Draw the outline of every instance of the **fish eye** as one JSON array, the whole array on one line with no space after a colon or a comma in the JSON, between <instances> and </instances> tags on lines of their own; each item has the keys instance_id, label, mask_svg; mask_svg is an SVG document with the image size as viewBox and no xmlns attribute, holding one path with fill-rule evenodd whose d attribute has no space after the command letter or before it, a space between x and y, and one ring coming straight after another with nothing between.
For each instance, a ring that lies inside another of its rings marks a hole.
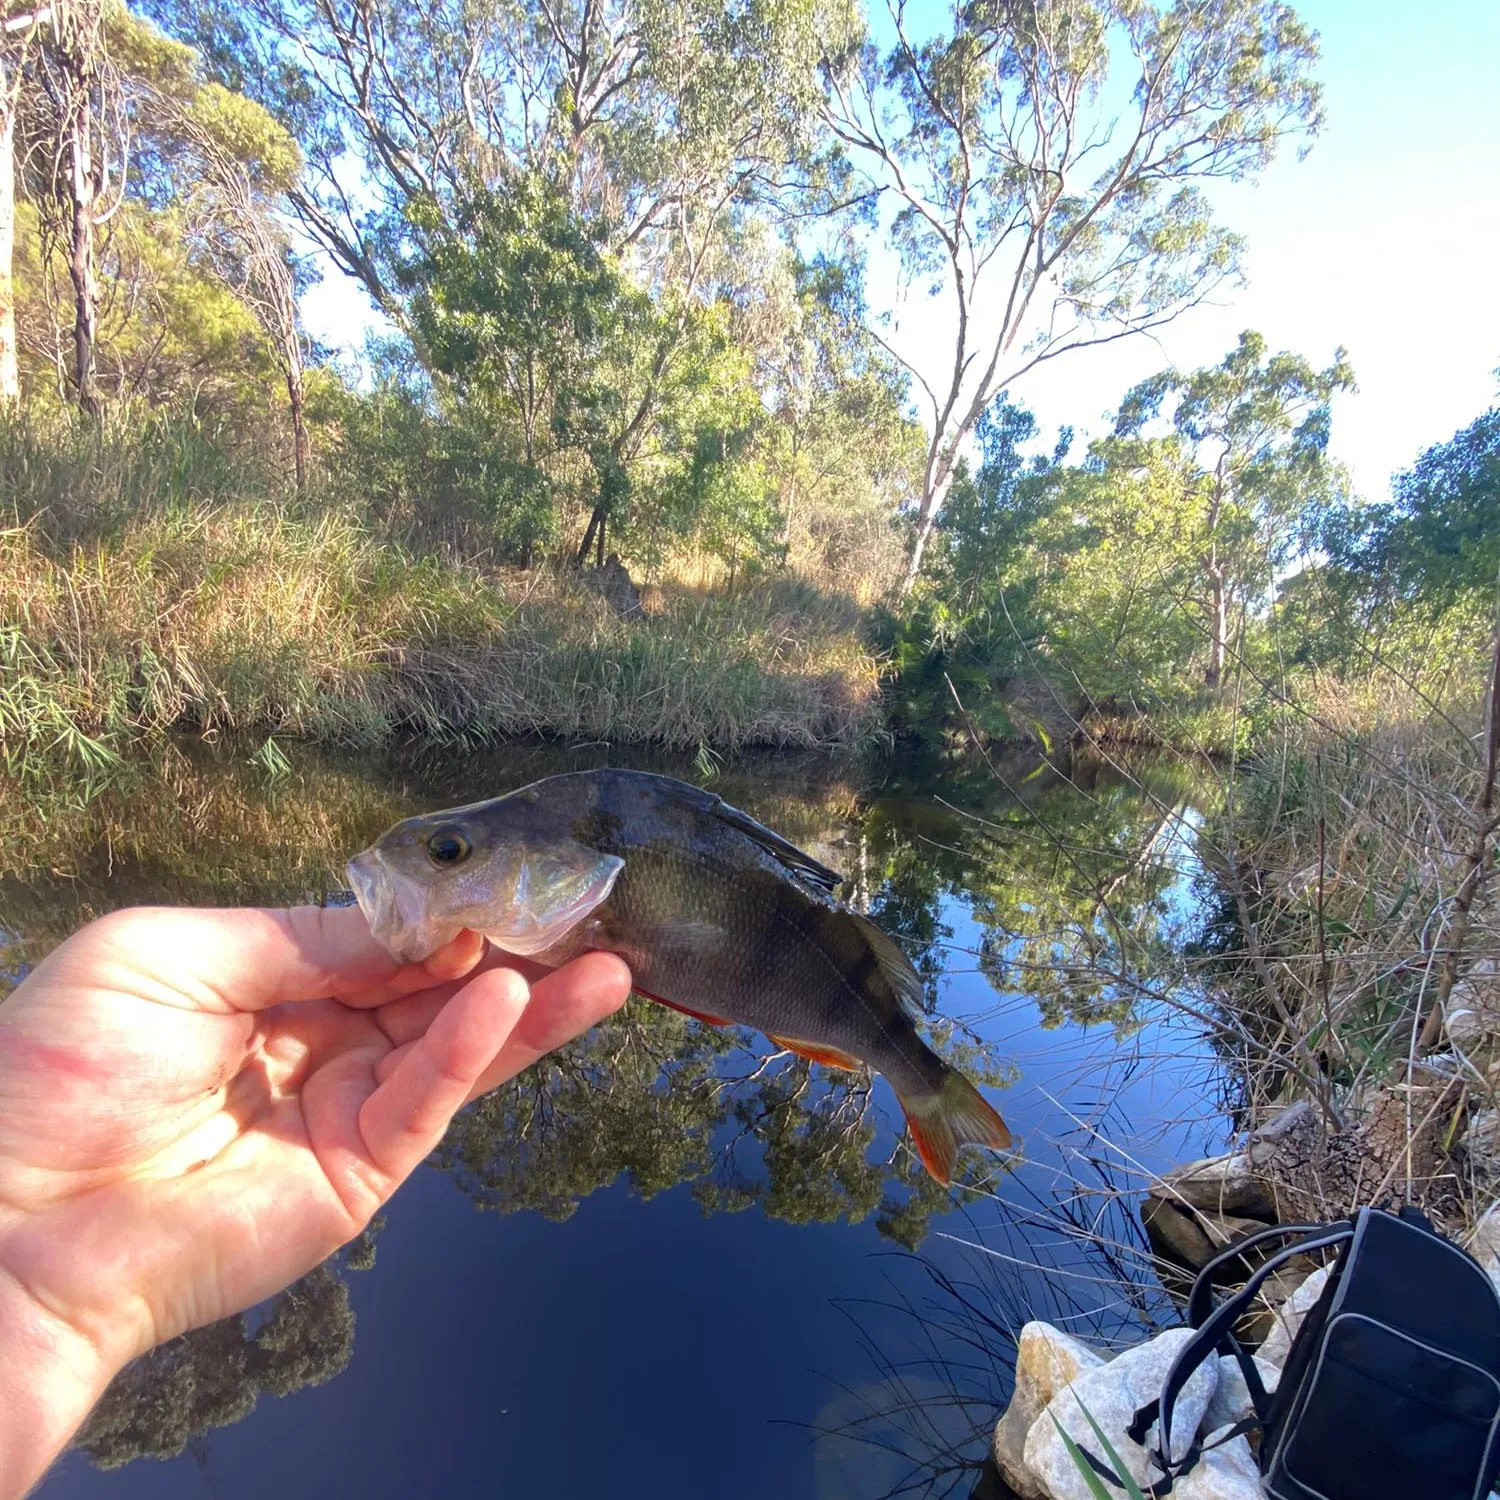
<instances>
[{"instance_id":1,"label":"fish eye","mask_svg":"<svg viewBox=\"0 0 1500 1500\"><path fill-rule=\"evenodd\" d=\"M444 829L433 834L427 841L427 852L433 863L441 867L452 867L463 863L472 852L472 844L462 833L451 829Z\"/></svg>"}]
</instances>

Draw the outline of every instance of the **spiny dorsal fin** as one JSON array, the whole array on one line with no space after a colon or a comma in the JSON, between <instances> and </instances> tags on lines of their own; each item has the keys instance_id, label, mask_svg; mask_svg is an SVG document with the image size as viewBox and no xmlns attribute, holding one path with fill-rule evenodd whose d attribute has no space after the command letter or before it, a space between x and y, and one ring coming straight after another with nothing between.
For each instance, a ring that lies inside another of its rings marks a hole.
<instances>
[{"instance_id":1,"label":"spiny dorsal fin","mask_svg":"<svg viewBox=\"0 0 1500 1500\"><path fill-rule=\"evenodd\" d=\"M924 1013L923 1003L925 998L924 984L909 958L893 939L867 917L852 911L848 914L860 928L883 973L891 984L904 1008L915 1018L920 1018Z\"/></svg>"},{"instance_id":2,"label":"spiny dorsal fin","mask_svg":"<svg viewBox=\"0 0 1500 1500\"><path fill-rule=\"evenodd\" d=\"M659 787L705 813L716 818L753 841L790 873L821 894L831 897L843 877L749 815L727 803L715 793L676 778L651 776Z\"/></svg>"},{"instance_id":3,"label":"spiny dorsal fin","mask_svg":"<svg viewBox=\"0 0 1500 1500\"><path fill-rule=\"evenodd\" d=\"M714 804L709 810L722 821L753 840L795 876L829 896L843 880L842 875L821 863L766 826L712 794L704 794L711 797Z\"/></svg>"}]
</instances>

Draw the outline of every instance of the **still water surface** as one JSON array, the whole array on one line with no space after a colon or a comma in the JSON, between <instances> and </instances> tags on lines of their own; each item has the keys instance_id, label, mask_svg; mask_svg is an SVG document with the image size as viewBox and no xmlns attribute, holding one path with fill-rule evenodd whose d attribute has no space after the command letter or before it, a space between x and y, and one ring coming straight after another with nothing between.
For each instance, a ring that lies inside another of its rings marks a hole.
<instances>
[{"instance_id":1,"label":"still water surface","mask_svg":"<svg viewBox=\"0 0 1500 1500\"><path fill-rule=\"evenodd\" d=\"M1014 1165L971 1153L967 1189L939 1191L911 1160L889 1090L783 1058L755 1034L717 1032L644 1002L462 1119L435 1160L400 1193L372 1239L282 1300L132 1372L90 1442L109 1470L74 1451L41 1489L47 1500L440 1495L861 1500L896 1494L988 1495L984 1439L1008 1394L1011 1332L1040 1315L1087 1336L1131 1341L1168 1308L1138 1259L1139 1230L1117 1192L1139 1185L1142 1172L1212 1149L1219 1137L1215 1060L1191 1021L1151 998L1194 925L1193 788L1170 766L1008 764L965 776L892 765L858 773L823 762L767 761L696 767L595 746L521 747L459 761L366 763L299 751L279 776L244 751L171 750L137 785L50 815L24 865L0 880L1 967L17 972L86 916L136 901L227 903L339 899L341 861L400 815L496 794L558 770L623 763L700 780L847 874L843 893L904 941L927 980L936 1038L982 1079L1023 1146ZM1081 1227L1117 1245L1112 1251L1079 1239Z\"/></svg>"}]
</instances>

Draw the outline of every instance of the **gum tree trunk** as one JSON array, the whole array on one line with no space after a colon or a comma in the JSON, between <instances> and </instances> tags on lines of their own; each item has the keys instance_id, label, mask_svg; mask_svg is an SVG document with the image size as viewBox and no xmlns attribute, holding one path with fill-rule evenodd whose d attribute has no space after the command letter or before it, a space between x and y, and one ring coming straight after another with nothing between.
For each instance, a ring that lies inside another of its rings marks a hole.
<instances>
[{"instance_id":1,"label":"gum tree trunk","mask_svg":"<svg viewBox=\"0 0 1500 1500\"><path fill-rule=\"evenodd\" d=\"M19 396L13 268L15 213L14 142L15 114L14 101L10 94L10 82L0 64L0 408L14 403Z\"/></svg>"},{"instance_id":2,"label":"gum tree trunk","mask_svg":"<svg viewBox=\"0 0 1500 1500\"><path fill-rule=\"evenodd\" d=\"M86 90L79 88L73 97L68 122L69 189L71 200L71 226L69 268L75 303L74 338L74 383L79 406L88 413L98 414L99 404L94 373L94 354L97 335L98 285L95 258L95 209L98 190L97 170L91 143L90 101Z\"/></svg>"},{"instance_id":3,"label":"gum tree trunk","mask_svg":"<svg viewBox=\"0 0 1500 1500\"><path fill-rule=\"evenodd\" d=\"M295 482L298 495L306 495L308 479L309 441L304 414L305 390L302 370L299 361L287 373L287 383L294 442Z\"/></svg>"},{"instance_id":4,"label":"gum tree trunk","mask_svg":"<svg viewBox=\"0 0 1500 1500\"><path fill-rule=\"evenodd\" d=\"M1210 570L1211 628L1210 656L1204 679L1206 688L1216 689L1220 686L1225 662L1228 624L1228 600L1222 568L1216 565Z\"/></svg>"}]
</instances>

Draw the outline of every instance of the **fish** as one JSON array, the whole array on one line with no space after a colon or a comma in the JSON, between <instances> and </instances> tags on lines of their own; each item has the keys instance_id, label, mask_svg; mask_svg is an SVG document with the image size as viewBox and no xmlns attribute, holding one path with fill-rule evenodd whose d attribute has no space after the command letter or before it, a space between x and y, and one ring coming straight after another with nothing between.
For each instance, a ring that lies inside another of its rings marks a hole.
<instances>
[{"instance_id":1,"label":"fish","mask_svg":"<svg viewBox=\"0 0 1500 1500\"><path fill-rule=\"evenodd\" d=\"M669 777L621 768L557 774L496 798L404 819L348 862L348 878L375 937L398 962L420 962L469 928L507 952L556 966L591 950L614 951L627 963L637 992L711 1025L745 1025L766 1034L778 1047L837 1069L870 1068L887 1078L901 1103L917 1154L932 1177L949 1184L959 1150L969 1144L1007 1151L1012 1138L1001 1116L970 1081L929 1047L918 1031L924 985L907 956L874 922L834 898L842 876L710 791Z\"/></svg>"}]
</instances>

